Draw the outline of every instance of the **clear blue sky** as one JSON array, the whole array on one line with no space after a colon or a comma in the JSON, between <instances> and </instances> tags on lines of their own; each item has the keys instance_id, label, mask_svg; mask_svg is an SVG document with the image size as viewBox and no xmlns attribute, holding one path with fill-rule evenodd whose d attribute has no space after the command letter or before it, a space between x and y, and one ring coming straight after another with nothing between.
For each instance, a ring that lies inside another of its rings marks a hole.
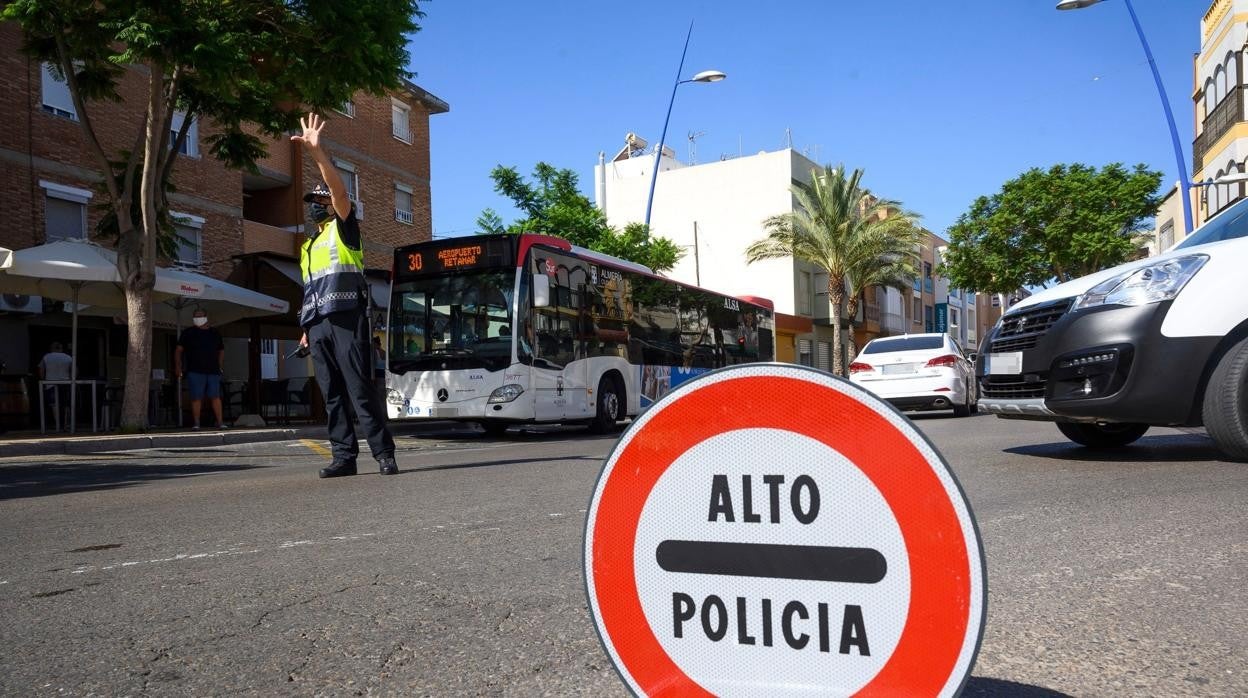
<instances>
[{"instance_id":1,"label":"clear blue sky","mask_svg":"<svg viewBox=\"0 0 1248 698\"><path fill-rule=\"evenodd\" d=\"M1076 161L1096 165L1141 162L1164 173L1167 184L1177 180L1176 162L1154 81L1123 1L1110 0L1083 10L1058 12L1054 0L997 0L853 2L822 0L797 2L532 0L528 2L435 0L421 4L427 15L409 45L415 82L450 104L451 112L431 118L433 220L435 236L471 235L480 210L491 206L508 222L517 212L492 189L489 171L497 164L514 166L527 176L539 160L578 172L582 191L593 199L593 170L599 150L613 155L629 130L657 143L689 22L695 21L683 78L712 67L729 74L720 84L680 86L666 140L682 160L688 160L688 132L706 132L697 141L697 162L782 148L791 129L793 146L818 162L864 168L864 185L921 213L925 226L941 235L977 196L995 193L1003 182L1034 166ZM1200 48L1199 22L1212 0L1135 0L1135 5L1170 99L1188 168L1193 136L1192 57Z\"/></svg>"}]
</instances>

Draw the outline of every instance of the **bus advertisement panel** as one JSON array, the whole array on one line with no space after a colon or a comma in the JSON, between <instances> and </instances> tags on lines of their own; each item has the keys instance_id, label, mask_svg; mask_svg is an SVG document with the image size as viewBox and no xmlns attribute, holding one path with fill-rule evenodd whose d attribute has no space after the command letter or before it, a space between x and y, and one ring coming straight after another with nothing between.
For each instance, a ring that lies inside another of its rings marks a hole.
<instances>
[{"instance_id":1,"label":"bus advertisement panel","mask_svg":"<svg viewBox=\"0 0 1248 698\"><path fill-rule=\"evenodd\" d=\"M435 241L396 249L388 323L387 409L391 419L447 419L478 422L489 432L497 433L516 423L586 423L597 431L608 431L662 397L672 387L710 369L742 362L774 360L773 311L765 305L693 287L654 274L646 267L576 247L559 238L531 235L500 235Z\"/></svg>"}]
</instances>

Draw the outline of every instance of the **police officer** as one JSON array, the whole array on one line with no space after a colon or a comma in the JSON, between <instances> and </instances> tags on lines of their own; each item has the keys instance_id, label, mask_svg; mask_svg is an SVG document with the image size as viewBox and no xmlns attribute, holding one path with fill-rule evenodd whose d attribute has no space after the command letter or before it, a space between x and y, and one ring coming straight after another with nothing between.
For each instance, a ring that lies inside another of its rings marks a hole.
<instances>
[{"instance_id":1,"label":"police officer","mask_svg":"<svg viewBox=\"0 0 1248 698\"><path fill-rule=\"evenodd\" d=\"M364 275L363 247L357 217L345 185L319 140L325 122L313 113L301 120L303 134L290 137L301 144L316 163L325 182L304 196L310 219L317 229L301 248L300 265L305 289L299 321L305 332L299 343L311 350L317 380L325 397L333 462L318 472L321 478L356 475L358 443L347 400L354 410L382 475L398 474L393 438L386 424L381 397L375 388L366 301L368 290Z\"/></svg>"}]
</instances>

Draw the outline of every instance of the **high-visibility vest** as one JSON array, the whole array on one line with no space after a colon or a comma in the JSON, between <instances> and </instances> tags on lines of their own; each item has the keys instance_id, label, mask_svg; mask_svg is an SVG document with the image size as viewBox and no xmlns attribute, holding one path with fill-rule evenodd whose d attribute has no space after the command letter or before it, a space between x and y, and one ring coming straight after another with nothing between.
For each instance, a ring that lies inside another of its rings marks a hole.
<instances>
[{"instance_id":1,"label":"high-visibility vest","mask_svg":"<svg viewBox=\"0 0 1248 698\"><path fill-rule=\"evenodd\" d=\"M365 306L367 295L367 284L364 274L363 249L351 249L341 238L337 217L332 217L320 226L318 234L304 243L301 248L300 265L304 287L304 295L300 316L300 325L307 327L319 317L343 310L362 310Z\"/></svg>"}]
</instances>

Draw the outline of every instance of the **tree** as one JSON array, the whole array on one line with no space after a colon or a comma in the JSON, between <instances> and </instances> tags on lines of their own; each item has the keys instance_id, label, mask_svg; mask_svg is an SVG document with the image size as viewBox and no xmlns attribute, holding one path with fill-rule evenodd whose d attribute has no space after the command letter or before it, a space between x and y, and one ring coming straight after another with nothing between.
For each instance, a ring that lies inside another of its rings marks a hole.
<instances>
[{"instance_id":1,"label":"tree","mask_svg":"<svg viewBox=\"0 0 1248 698\"><path fill-rule=\"evenodd\" d=\"M796 201L795 211L770 217L763 222L768 236L753 243L746 250L747 262L790 257L812 264L827 273L833 332L833 372L844 376L842 326L842 306L852 315L857 311L858 297L868 285L883 284L904 287L913 277L918 233L915 214L902 210L899 202L877 198L861 187L862 169L856 169L847 176L844 166L812 170L810 183L797 183L791 188Z\"/></svg>"},{"instance_id":2,"label":"tree","mask_svg":"<svg viewBox=\"0 0 1248 698\"><path fill-rule=\"evenodd\" d=\"M949 230L950 243L941 268L954 286L984 292L1005 294L1027 286L1043 286L1054 280L1062 282L1126 262L1139 246L1138 236L1146 221L1155 214L1159 201L1157 193L1162 174L1140 164L1129 170L1117 162L1099 169L1078 163L1055 165L1046 170L1034 168L1005 183L996 195L978 198Z\"/></svg>"},{"instance_id":3,"label":"tree","mask_svg":"<svg viewBox=\"0 0 1248 698\"><path fill-rule=\"evenodd\" d=\"M684 250L666 238L650 236L645 224L631 223L620 232L609 225L604 214L579 191L577 174L568 169L559 169L540 161L533 171L534 184L527 183L514 167L495 166L490 175L495 183L495 191L509 198L525 216L506 227L496 212L486 208L477 221L479 234L511 233L534 233L560 237L576 245L639 263L658 271L670 271L684 254Z\"/></svg>"},{"instance_id":4,"label":"tree","mask_svg":"<svg viewBox=\"0 0 1248 698\"><path fill-rule=\"evenodd\" d=\"M212 133L205 138L210 154L231 167L255 170L255 161L266 154L264 136L277 139L294 126L303 107L318 109L341 104L359 89L379 92L396 85L405 74L407 33L419 30L416 19L422 16L415 0L301 0L185 0L177 3L137 0L86 2L79 0L12 0L2 3L1 18L21 24L26 54L45 62L67 83L85 140L98 165L112 212L104 227L116 229L118 266L126 296L128 331L126 383L133 386L147 385L151 364L151 297L166 193L181 144L195 119L213 123ZM143 117L121 127L132 130L127 144L104 142L88 107L123 100L118 85L129 74L146 82ZM138 430L146 426L147 390L126 390L120 423L123 429ZM170 142L174 111L184 113L181 129Z\"/></svg>"}]
</instances>

